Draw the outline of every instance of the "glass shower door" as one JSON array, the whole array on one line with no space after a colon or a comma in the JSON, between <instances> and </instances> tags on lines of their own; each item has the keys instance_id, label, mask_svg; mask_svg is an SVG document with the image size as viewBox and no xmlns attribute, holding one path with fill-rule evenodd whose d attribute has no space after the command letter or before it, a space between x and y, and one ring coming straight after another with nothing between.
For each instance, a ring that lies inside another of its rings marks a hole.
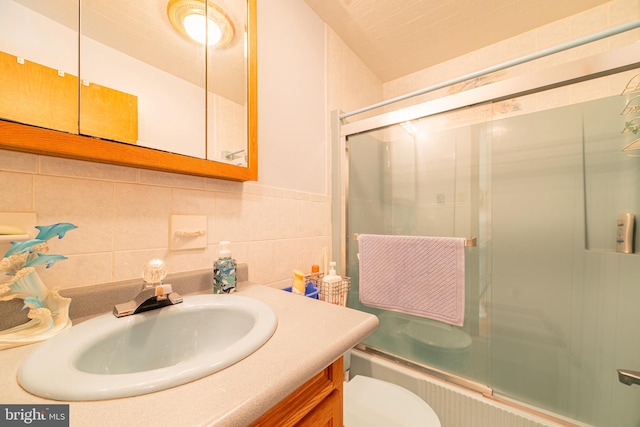
<instances>
[{"instance_id":1,"label":"glass shower door","mask_svg":"<svg viewBox=\"0 0 640 427\"><path fill-rule=\"evenodd\" d=\"M640 425L640 386L629 387L618 382L616 368L640 370L639 309L640 249L631 254L616 252L616 216L623 211L640 216L640 151L624 151L639 136L623 131L631 120L620 113L631 96L616 96L528 113L519 107L535 104L527 96L506 104L514 106L513 114L504 114L500 106L483 105L349 136L349 159L348 236L358 233L432 236L477 237L477 247L466 248L466 307L464 327L459 328L422 318L363 306L359 301L358 244L349 239L347 274L353 278L349 306L377 314L381 327L363 343L385 353L489 386L496 397L511 400L597 427Z\"/></svg>"},{"instance_id":2,"label":"glass shower door","mask_svg":"<svg viewBox=\"0 0 640 427\"><path fill-rule=\"evenodd\" d=\"M379 315L380 328L365 340L365 344L381 351L484 384L488 383L489 328L485 303L487 260L486 242L487 211L485 203L486 172L483 157L486 153L486 124L484 119L489 113L489 106L474 106L474 119L461 122L459 114L452 113L396 125L349 137L349 191L347 232L351 237L354 233L476 238L477 246L465 248L465 321L463 327L457 327L438 321L397 312L380 310L362 305L359 301L358 245L356 241L350 240L348 254L348 275L353 277L349 305Z\"/></svg>"}]
</instances>

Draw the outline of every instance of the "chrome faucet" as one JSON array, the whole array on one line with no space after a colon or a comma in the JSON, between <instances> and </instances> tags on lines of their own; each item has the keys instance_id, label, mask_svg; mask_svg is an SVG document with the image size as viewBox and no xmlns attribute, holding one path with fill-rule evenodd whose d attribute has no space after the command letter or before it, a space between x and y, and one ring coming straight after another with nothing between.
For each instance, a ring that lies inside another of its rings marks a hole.
<instances>
[{"instance_id":1,"label":"chrome faucet","mask_svg":"<svg viewBox=\"0 0 640 427\"><path fill-rule=\"evenodd\" d=\"M640 385L640 372L633 371L629 370L617 369L618 377L620 382L629 386L635 384Z\"/></svg>"},{"instance_id":2,"label":"chrome faucet","mask_svg":"<svg viewBox=\"0 0 640 427\"><path fill-rule=\"evenodd\" d=\"M162 284L162 280L166 275L166 268L164 262L159 259L151 259L145 266L143 273L143 279L145 283L141 291L133 300L123 303L115 305L113 311L114 316L118 317L122 317L177 304L183 302L182 298L177 292L173 292L171 284Z\"/></svg>"},{"instance_id":3,"label":"chrome faucet","mask_svg":"<svg viewBox=\"0 0 640 427\"><path fill-rule=\"evenodd\" d=\"M122 317L156 309L171 305L177 304L183 302L183 298L176 292L173 292L170 284L160 284L155 286L146 287L132 300L125 303L118 304L114 306L113 313L116 317Z\"/></svg>"}]
</instances>

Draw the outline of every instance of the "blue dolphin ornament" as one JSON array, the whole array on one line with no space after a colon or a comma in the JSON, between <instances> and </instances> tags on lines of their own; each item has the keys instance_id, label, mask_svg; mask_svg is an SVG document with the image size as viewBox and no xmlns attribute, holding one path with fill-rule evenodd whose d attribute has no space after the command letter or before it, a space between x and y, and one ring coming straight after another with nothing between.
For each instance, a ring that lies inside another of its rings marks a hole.
<instances>
[{"instance_id":1,"label":"blue dolphin ornament","mask_svg":"<svg viewBox=\"0 0 640 427\"><path fill-rule=\"evenodd\" d=\"M50 254L46 254L38 253L36 258L31 259L25 263L24 267L32 267L36 265L42 264L46 264L46 268L50 268L55 262L67 259L67 257L60 255Z\"/></svg>"},{"instance_id":2,"label":"blue dolphin ornament","mask_svg":"<svg viewBox=\"0 0 640 427\"><path fill-rule=\"evenodd\" d=\"M76 225L69 223L59 223L46 226L34 226L40 231L36 237L38 239L46 241L56 236L60 239L70 230L78 228Z\"/></svg>"},{"instance_id":3,"label":"blue dolphin ornament","mask_svg":"<svg viewBox=\"0 0 640 427\"><path fill-rule=\"evenodd\" d=\"M19 242L11 242L12 246L3 256L8 257L15 254L20 254L31 250L32 247L39 244L43 243L45 241L38 238Z\"/></svg>"},{"instance_id":4,"label":"blue dolphin ornament","mask_svg":"<svg viewBox=\"0 0 640 427\"><path fill-rule=\"evenodd\" d=\"M37 308L43 308L44 306L43 304L38 297L34 296L32 296L24 298L24 305L22 309L24 311L28 309Z\"/></svg>"}]
</instances>

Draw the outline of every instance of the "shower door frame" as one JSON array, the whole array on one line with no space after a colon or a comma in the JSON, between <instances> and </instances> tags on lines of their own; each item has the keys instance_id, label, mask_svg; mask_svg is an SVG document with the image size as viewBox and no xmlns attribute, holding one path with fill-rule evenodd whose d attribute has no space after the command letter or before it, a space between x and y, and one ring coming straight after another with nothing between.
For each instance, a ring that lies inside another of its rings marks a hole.
<instances>
[{"instance_id":1,"label":"shower door frame","mask_svg":"<svg viewBox=\"0 0 640 427\"><path fill-rule=\"evenodd\" d=\"M640 67L640 42L550 68L462 92L349 123L344 119L340 119L340 111L332 112L332 185L332 254L339 254L340 265L345 267L344 275L348 264L348 245L353 236L347 236L347 227L349 191L349 154L347 137L362 133L483 103L496 102L612 75ZM357 348L370 354L374 354L489 396L493 396L493 390L486 385L395 355L372 348L360 343Z\"/></svg>"}]
</instances>

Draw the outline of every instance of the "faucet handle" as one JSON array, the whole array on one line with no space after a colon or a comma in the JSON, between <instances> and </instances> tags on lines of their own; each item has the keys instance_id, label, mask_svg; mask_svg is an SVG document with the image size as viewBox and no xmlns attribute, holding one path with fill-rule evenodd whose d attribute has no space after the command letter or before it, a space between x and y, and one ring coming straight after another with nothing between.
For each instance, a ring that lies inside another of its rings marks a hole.
<instances>
[{"instance_id":1,"label":"faucet handle","mask_svg":"<svg viewBox=\"0 0 640 427\"><path fill-rule=\"evenodd\" d=\"M155 288L155 296L158 297L165 297L173 292L171 284L160 284L162 285L157 285Z\"/></svg>"},{"instance_id":2,"label":"faucet handle","mask_svg":"<svg viewBox=\"0 0 640 427\"><path fill-rule=\"evenodd\" d=\"M160 259L150 259L145 265L143 270L142 277L146 285L160 284L167 274L166 266L164 261Z\"/></svg>"}]
</instances>

